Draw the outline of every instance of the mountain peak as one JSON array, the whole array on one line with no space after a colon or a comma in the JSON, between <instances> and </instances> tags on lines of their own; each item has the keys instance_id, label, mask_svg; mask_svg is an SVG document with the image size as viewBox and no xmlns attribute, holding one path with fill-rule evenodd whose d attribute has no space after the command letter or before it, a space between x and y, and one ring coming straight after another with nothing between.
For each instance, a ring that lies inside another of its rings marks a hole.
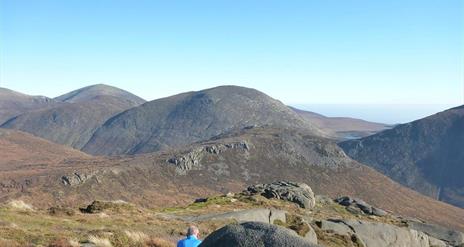
<instances>
[{"instance_id":1,"label":"mountain peak","mask_svg":"<svg viewBox=\"0 0 464 247\"><path fill-rule=\"evenodd\" d=\"M82 150L94 154L127 154L146 153L179 146L207 139L225 132L250 126L274 126L304 129L315 136L325 134L279 101L257 90L238 86L221 86L199 91L180 94L152 101L124 112L107 121L95 134ZM113 143L118 143L116 147Z\"/></svg>"}]
</instances>

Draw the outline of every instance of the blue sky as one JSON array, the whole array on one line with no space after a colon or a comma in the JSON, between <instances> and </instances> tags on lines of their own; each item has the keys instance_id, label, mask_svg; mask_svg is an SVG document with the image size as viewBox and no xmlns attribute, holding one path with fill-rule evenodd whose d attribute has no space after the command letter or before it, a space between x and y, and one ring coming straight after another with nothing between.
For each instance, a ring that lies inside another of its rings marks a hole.
<instances>
[{"instance_id":1,"label":"blue sky","mask_svg":"<svg viewBox=\"0 0 464 247\"><path fill-rule=\"evenodd\" d=\"M380 1L365 0L245 1L164 1L72 0L60 1L38 0L0 0L0 86L27 93L54 96L91 84L104 83L123 88L149 100L185 91L196 90L226 84L242 85L258 89L288 104L438 104L463 105L464 83L464 0L402 0Z\"/></svg>"}]
</instances>

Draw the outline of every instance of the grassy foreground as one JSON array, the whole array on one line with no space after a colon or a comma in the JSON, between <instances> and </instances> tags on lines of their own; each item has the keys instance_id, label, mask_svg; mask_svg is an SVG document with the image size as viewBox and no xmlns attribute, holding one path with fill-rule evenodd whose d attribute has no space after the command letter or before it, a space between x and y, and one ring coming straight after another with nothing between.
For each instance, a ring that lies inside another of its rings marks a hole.
<instances>
[{"instance_id":1,"label":"grassy foreground","mask_svg":"<svg viewBox=\"0 0 464 247\"><path fill-rule=\"evenodd\" d=\"M194 216L256 208L274 208L287 210L290 221L282 225L296 231L298 233L305 233L305 229L301 227L301 221L310 222L320 219L344 219L353 218L371 221L384 222L397 225L402 223L393 217L378 217L354 214L350 213L343 207L327 199L319 199L316 207L311 210L304 210L291 203L279 200L269 200L260 196L222 195L209 198L206 202L194 203L181 207L173 207L146 209L121 201L96 203L92 207L72 208L53 207L47 210L34 209L32 205L26 204L20 201L14 201L0 207L0 246L46 246L63 247L86 246L117 247L121 246L138 247L166 247L175 246L176 241L182 238L185 230L192 223L185 219L189 216ZM316 231L319 242L325 246L350 246L351 240L338 236ZM233 222L233 220L208 220L193 223L199 227L203 238L220 227Z\"/></svg>"}]
</instances>

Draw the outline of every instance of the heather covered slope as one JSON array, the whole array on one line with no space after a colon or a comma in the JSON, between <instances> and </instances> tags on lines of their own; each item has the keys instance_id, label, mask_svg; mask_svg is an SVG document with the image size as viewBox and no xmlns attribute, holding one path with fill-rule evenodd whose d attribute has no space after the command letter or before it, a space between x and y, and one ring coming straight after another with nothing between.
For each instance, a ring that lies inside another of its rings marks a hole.
<instances>
[{"instance_id":1,"label":"heather covered slope","mask_svg":"<svg viewBox=\"0 0 464 247\"><path fill-rule=\"evenodd\" d=\"M19 131L0 128L0 177L4 179L5 171L13 171L32 170L35 168L45 167L65 161L67 159L88 159L90 156L77 150L50 142L27 133Z\"/></svg>"},{"instance_id":2,"label":"heather covered slope","mask_svg":"<svg viewBox=\"0 0 464 247\"><path fill-rule=\"evenodd\" d=\"M239 191L246 185L285 179L308 183L317 194L325 194L333 197L348 195L360 197L380 207L402 215L416 217L458 229L464 229L464 210L439 202L403 187L377 172L350 159L334 142L295 130L270 128L253 128L232 132L216 137L211 140L190 145L180 150L169 150L161 152L124 157L98 158L88 160L82 159L68 159L65 165L48 170L44 169L38 173L24 176L19 173L5 173L0 183L3 187L1 201L19 198L28 202L34 201L38 207L47 207L55 204L74 205L96 199L111 200L123 200L145 206L163 205L163 206L189 202L195 198L220 192Z\"/></svg>"},{"instance_id":3,"label":"heather covered slope","mask_svg":"<svg viewBox=\"0 0 464 247\"><path fill-rule=\"evenodd\" d=\"M351 118L343 117L329 117L316 113L302 110L291 107L292 109L308 121L327 133L333 138L340 141L357 138L360 138L374 134L387 129L391 128L391 126L384 124L371 122L360 119Z\"/></svg>"},{"instance_id":4,"label":"heather covered slope","mask_svg":"<svg viewBox=\"0 0 464 247\"><path fill-rule=\"evenodd\" d=\"M194 142L207 139L233 129L238 129L248 126L272 126L304 129L310 133L320 135L324 134L317 128L280 102L256 90L252 89L234 86L223 86L195 92L190 92L152 101L124 112L106 122L94 135L82 150L88 153L108 155L146 153L184 145Z\"/></svg>"},{"instance_id":5,"label":"heather covered slope","mask_svg":"<svg viewBox=\"0 0 464 247\"><path fill-rule=\"evenodd\" d=\"M370 166L399 182L421 193L464 208L464 154L463 150L464 140L464 106L460 106L407 124L403 124L389 130L358 140L347 141L340 144L347 154L360 162Z\"/></svg>"},{"instance_id":6,"label":"heather covered slope","mask_svg":"<svg viewBox=\"0 0 464 247\"><path fill-rule=\"evenodd\" d=\"M6 121L11 118L21 114L25 112L44 108L51 107L57 104L58 102L52 99L42 96L32 96L20 93L4 88L0 88L0 125Z\"/></svg>"}]
</instances>

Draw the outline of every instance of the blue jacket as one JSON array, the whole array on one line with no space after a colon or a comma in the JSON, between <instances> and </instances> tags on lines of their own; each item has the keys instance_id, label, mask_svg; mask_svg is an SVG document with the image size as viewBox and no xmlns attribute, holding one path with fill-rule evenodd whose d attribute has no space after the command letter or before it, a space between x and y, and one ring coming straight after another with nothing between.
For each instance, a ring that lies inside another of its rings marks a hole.
<instances>
[{"instance_id":1,"label":"blue jacket","mask_svg":"<svg viewBox=\"0 0 464 247\"><path fill-rule=\"evenodd\" d=\"M201 241L197 239L194 235L191 235L186 238L181 240L177 243L177 247L196 247L200 245Z\"/></svg>"}]
</instances>

